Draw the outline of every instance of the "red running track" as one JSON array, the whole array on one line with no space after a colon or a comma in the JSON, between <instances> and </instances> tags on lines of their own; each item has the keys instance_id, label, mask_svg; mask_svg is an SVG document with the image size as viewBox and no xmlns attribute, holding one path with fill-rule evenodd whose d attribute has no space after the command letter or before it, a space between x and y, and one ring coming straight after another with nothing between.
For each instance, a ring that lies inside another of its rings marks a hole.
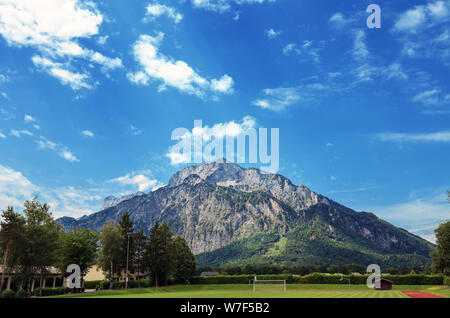
<instances>
[{"instance_id":1,"label":"red running track","mask_svg":"<svg viewBox=\"0 0 450 318\"><path fill-rule=\"evenodd\" d=\"M429 293L420 291L402 291L404 294L412 298L445 298L445 297Z\"/></svg>"}]
</instances>

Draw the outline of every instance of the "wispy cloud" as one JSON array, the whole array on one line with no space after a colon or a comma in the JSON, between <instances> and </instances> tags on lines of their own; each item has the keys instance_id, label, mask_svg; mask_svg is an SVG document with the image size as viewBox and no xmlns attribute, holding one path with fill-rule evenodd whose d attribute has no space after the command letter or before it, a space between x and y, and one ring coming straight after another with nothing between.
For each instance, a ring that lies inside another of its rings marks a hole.
<instances>
[{"instance_id":1,"label":"wispy cloud","mask_svg":"<svg viewBox=\"0 0 450 318\"><path fill-rule=\"evenodd\" d=\"M301 99L300 89L296 87L279 87L281 88L265 89L263 91L264 98L257 99L252 102L253 105L261 108L277 112L285 110L286 108L299 102Z\"/></svg>"},{"instance_id":2,"label":"wispy cloud","mask_svg":"<svg viewBox=\"0 0 450 318\"><path fill-rule=\"evenodd\" d=\"M40 136L36 141L37 144L39 149L47 149L51 150L55 152L62 158L70 162L79 162L79 160L68 147L61 144L59 144L49 140L43 136Z\"/></svg>"},{"instance_id":3,"label":"wispy cloud","mask_svg":"<svg viewBox=\"0 0 450 318\"><path fill-rule=\"evenodd\" d=\"M346 18L345 15L339 12L337 12L330 17L329 21L330 25L331 23L334 27L341 28L345 26L354 21L352 18Z\"/></svg>"},{"instance_id":4,"label":"wispy cloud","mask_svg":"<svg viewBox=\"0 0 450 318\"><path fill-rule=\"evenodd\" d=\"M159 187L163 184L157 180L153 178L151 171L146 170L144 171L133 171L125 175L108 181L110 183L117 183L123 185L129 186L133 186L137 187L137 190L142 192L147 191L156 187Z\"/></svg>"},{"instance_id":5,"label":"wispy cloud","mask_svg":"<svg viewBox=\"0 0 450 318\"><path fill-rule=\"evenodd\" d=\"M24 117L24 121L27 122L35 122L36 120L35 118L30 115L25 115Z\"/></svg>"},{"instance_id":6,"label":"wispy cloud","mask_svg":"<svg viewBox=\"0 0 450 318\"><path fill-rule=\"evenodd\" d=\"M283 49L283 54L288 56L293 54L298 57L299 57L301 61L305 61L312 60L318 63L320 62L320 58L319 53L322 49L322 47L317 47L313 41L304 40L301 45L294 43L290 43L286 45Z\"/></svg>"},{"instance_id":7,"label":"wispy cloud","mask_svg":"<svg viewBox=\"0 0 450 318\"><path fill-rule=\"evenodd\" d=\"M268 39L274 39L280 35L281 33L281 31L275 31L272 27L271 29L265 30L266 36L267 34Z\"/></svg>"},{"instance_id":8,"label":"wispy cloud","mask_svg":"<svg viewBox=\"0 0 450 318\"><path fill-rule=\"evenodd\" d=\"M13 136L20 138L24 135L29 136L33 136L33 133L27 130L21 130L11 129L10 134Z\"/></svg>"},{"instance_id":9,"label":"wispy cloud","mask_svg":"<svg viewBox=\"0 0 450 318\"><path fill-rule=\"evenodd\" d=\"M94 133L89 130L83 130L80 134L84 137L92 138L96 135Z\"/></svg>"},{"instance_id":10,"label":"wispy cloud","mask_svg":"<svg viewBox=\"0 0 450 318\"><path fill-rule=\"evenodd\" d=\"M450 20L450 0L436 0L430 1L424 5L417 5L401 13L398 17L392 30L395 35L398 35L400 40L403 44L403 55L413 58L440 58L446 65L450 65L450 55L448 50L448 46L450 42L450 35L448 29L448 23Z\"/></svg>"},{"instance_id":11,"label":"wispy cloud","mask_svg":"<svg viewBox=\"0 0 450 318\"><path fill-rule=\"evenodd\" d=\"M440 131L442 132L426 133L421 133L417 134L413 133L381 133L377 135L377 138L382 141L401 142L442 142L447 143L445 142L450 142L450 131Z\"/></svg>"},{"instance_id":12,"label":"wispy cloud","mask_svg":"<svg viewBox=\"0 0 450 318\"><path fill-rule=\"evenodd\" d=\"M78 189L71 186L52 188L39 186L31 182L24 174L20 172L0 164L0 209L4 209L8 206L14 206L19 212L23 207L23 203L37 195L38 199L49 203L52 214L57 218L63 216L80 217L84 215L92 213L99 205L101 198L102 200L101 192L97 189L92 188L88 189Z\"/></svg>"},{"instance_id":13,"label":"wispy cloud","mask_svg":"<svg viewBox=\"0 0 450 318\"><path fill-rule=\"evenodd\" d=\"M404 228L432 242L435 241L434 229L438 227L439 224L449 220L449 206L446 196L443 191L443 194L430 197L415 198L409 201L390 205L370 207L365 208L366 211L372 211L382 218L396 225Z\"/></svg>"},{"instance_id":14,"label":"wispy cloud","mask_svg":"<svg viewBox=\"0 0 450 318\"><path fill-rule=\"evenodd\" d=\"M137 136L142 134L143 132L142 130L138 128L133 125L130 125L130 131L132 135Z\"/></svg>"},{"instance_id":15,"label":"wispy cloud","mask_svg":"<svg viewBox=\"0 0 450 318\"><path fill-rule=\"evenodd\" d=\"M201 76L184 61L176 61L158 51L164 38L164 33L159 32L156 36L140 35L139 39L134 43L133 48L134 56L139 65L139 70L134 73L128 73L128 79L133 83L143 85L148 85L151 78L160 82L158 90L163 91L169 86L177 89L182 92L198 96L203 98L209 93L215 94L219 93L224 94L229 94L233 92L233 81L231 77L226 74L221 77L222 78L209 80Z\"/></svg>"},{"instance_id":16,"label":"wispy cloud","mask_svg":"<svg viewBox=\"0 0 450 318\"><path fill-rule=\"evenodd\" d=\"M146 13L144 18L144 22L148 22L149 20L153 20L158 17L165 15L171 19L177 24L183 19L183 15L176 10L175 8L164 5L157 3L152 3L146 6Z\"/></svg>"},{"instance_id":17,"label":"wispy cloud","mask_svg":"<svg viewBox=\"0 0 450 318\"><path fill-rule=\"evenodd\" d=\"M196 8L206 9L207 10L216 12L221 13L228 11L232 8L232 5L255 4L261 4L266 2L269 3L277 1L275 0L191 0L192 5Z\"/></svg>"}]
</instances>

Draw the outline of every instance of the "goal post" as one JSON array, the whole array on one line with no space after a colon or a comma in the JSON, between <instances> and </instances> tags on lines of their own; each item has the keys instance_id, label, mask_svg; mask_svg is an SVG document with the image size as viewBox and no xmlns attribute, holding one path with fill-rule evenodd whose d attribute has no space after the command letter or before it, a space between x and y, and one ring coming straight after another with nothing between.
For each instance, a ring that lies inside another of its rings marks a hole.
<instances>
[{"instance_id":1,"label":"goal post","mask_svg":"<svg viewBox=\"0 0 450 318\"><path fill-rule=\"evenodd\" d=\"M253 281L253 290L254 292L259 291L286 291L286 280L259 280L255 277L252 281Z\"/></svg>"}]
</instances>

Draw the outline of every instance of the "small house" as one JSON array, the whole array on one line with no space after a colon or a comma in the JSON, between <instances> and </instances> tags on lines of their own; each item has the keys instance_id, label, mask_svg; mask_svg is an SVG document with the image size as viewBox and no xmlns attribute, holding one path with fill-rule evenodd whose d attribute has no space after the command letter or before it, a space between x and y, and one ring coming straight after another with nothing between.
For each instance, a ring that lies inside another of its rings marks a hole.
<instances>
[{"instance_id":1,"label":"small house","mask_svg":"<svg viewBox=\"0 0 450 318\"><path fill-rule=\"evenodd\" d=\"M381 278L380 281L380 288L376 288L376 290L392 290L392 285L393 285L392 281L385 279L386 278Z\"/></svg>"}]
</instances>

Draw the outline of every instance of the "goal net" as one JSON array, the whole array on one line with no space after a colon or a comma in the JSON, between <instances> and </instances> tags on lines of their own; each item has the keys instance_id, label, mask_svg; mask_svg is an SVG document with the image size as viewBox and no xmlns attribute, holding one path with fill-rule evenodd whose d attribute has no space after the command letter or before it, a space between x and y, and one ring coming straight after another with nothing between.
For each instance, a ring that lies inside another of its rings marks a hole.
<instances>
[{"instance_id":1,"label":"goal net","mask_svg":"<svg viewBox=\"0 0 450 318\"><path fill-rule=\"evenodd\" d=\"M286 281L284 280L260 280L254 279L252 280L253 284L253 291L286 291Z\"/></svg>"}]
</instances>

